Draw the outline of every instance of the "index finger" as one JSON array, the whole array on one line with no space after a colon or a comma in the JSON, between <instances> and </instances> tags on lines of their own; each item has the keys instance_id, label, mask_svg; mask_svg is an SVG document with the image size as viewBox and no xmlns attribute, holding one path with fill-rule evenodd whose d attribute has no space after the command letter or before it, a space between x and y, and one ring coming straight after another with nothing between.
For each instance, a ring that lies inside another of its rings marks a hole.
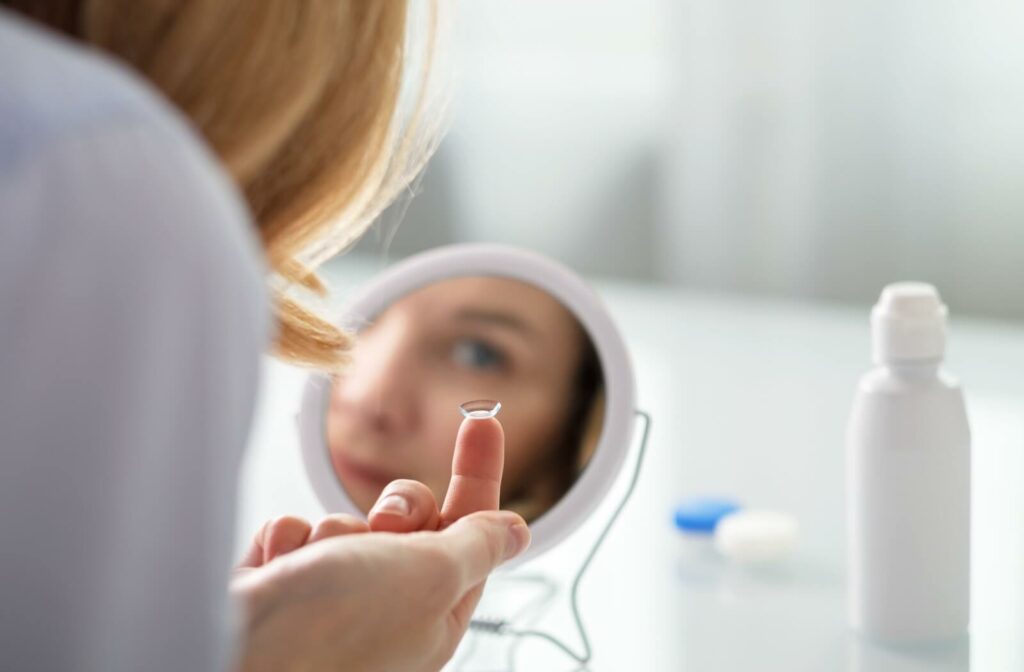
<instances>
[{"instance_id":1,"label":"index finger","mask_svg":"<svg viewBox=\"0 0 1024 672\"><path fill-rule=\"evenodd\" d=\"M486 510L497 510L500 502L500 487L504 461L504 436L501 424L493 418L467 418L462 421L456 440L452 466L452 476L441 511L441 527L443 528L469 513Z\"/></svg>"}]
</instances>

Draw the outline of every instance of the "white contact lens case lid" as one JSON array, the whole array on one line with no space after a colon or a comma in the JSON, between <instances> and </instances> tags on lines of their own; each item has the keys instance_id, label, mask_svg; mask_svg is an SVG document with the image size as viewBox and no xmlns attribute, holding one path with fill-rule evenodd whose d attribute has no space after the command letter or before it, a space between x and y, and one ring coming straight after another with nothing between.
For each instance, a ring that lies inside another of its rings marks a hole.
<instances>
[{"instance_id":1,"label":"white contact lens case lid","mask_svg":"<svg viewBox=\"0 0 1024 672\"><path fill-rule=\"evenodd\" d=\"M790 555L797 544L799 533L799 524L794 516L782 512L762 510L740 510L721 519L715 529L714 538L714 546L724 557L740 563L749 564L768 562L780 560Z\"/></svg>"}]
</instances>

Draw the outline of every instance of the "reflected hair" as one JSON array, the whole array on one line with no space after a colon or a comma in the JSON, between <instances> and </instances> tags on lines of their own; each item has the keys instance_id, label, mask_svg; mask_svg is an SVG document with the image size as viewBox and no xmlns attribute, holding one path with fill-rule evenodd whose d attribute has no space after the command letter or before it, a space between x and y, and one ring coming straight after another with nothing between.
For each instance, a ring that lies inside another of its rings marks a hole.
<instances>
[{"instance_id":1,"label":"reflected hair","mask_svg":"<svg viewBox=\"0 0 1024 672\"><path fill-rule=\"evenodd\" d=\"M406 72L410 54L407 32L411 12L405 0L188 0L0 0L0 4L119 58L151 82L189 118L244 194L271 268L277 326L276 355L293 363L336 371L347 365L354 337L320 315L301 298L301 287L323 296L327 290L314 271L323 261L352 245L421 169L441 137L440 115L428 116L428 81L438 20L436 2L426 3L425 49L413 78ZM404 104L403 83L414 85L410 106Z\"/></svg>"},{"instance_id":2,"label":"reflected hair","mask_svg":"<svg viewBox=\"0 0 1024 672\"><path fill-rule=\"evenodd\" d=\"M534 521L556 504L571 488L586 467L594 453L603 425L605 405L604 400L604 379L600 360L593 343L586 331L580 326L581 340L580 356L571 381L570 394L560 434L555 445L556 449L550 460L545 464L546 473L544 478L535 479L521 492L515 494L502 506L520 514L529 522Z\"/></svg>"}]
</instances>

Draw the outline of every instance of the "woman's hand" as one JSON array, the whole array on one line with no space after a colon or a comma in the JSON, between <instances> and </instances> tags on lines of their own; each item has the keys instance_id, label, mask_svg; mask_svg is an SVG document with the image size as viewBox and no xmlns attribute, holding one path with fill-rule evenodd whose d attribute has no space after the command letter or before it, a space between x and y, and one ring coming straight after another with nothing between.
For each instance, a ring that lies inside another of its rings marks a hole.
<instances>
[{"instance_id":1,"label":"woman's hand","mask_svg":"<svg viewBox=\"0 0 1024 672\"><path fill-rule=\"evenodd\" d=\"M266 522L256 534L250 547L237 569L241 571L263 566L278 557L296 550L310 543L334 537L366 532L370 529L366 521L347 514L333 514L325 517L314 527L303 519L292 516L285 516Z\"/></svg>"},{"instance_id":2,"label":"woman's hand","mask_svg":"<svg viewBox=\"0 0 1024 672\"><path fill-rule=\"evenodd\" d=\"M362 534L322 540L281 557L265 567L237 576L231 590L247 606L246 639L241 666L243 670L436 670L449 660L465 631L487 575L502 562L522 551L528 545L528 533L519 516L506 512L481 512L466 517L440 532Z\"/></svg>"},{"instance_id":3,"label":"woman's hand","mask_svg":"<svg viewBox=\"0 0 1024 672\"><path fill-rule=\"evenodd\" d=\"M465 631L491 569L527 548L530 535L523 519L515 514L497 511L503 456L503 433L497 420L464 421L457 437L451 484L441 510L427 487L414 481L397 481L387 486L369 516L369 523L347 516L330 516L314 528L297 519L280 519L263 527L242 565L252 568L235 576L231 590L246 607L246 639L241 663L244 670L330 669L365 670L437 670L450 658Z\"/></svg>"}]
</instances>

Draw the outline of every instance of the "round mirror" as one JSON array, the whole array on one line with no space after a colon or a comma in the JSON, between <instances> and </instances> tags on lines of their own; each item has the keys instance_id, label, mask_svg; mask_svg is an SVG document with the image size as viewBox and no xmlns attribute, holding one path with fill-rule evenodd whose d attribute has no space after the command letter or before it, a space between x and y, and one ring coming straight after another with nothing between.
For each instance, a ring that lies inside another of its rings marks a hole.
<instances>
[{"instance_id":1,"label":"round mirror","mask_svg":"<svg viewBox=\"0 0 1024 672\"><path fill-rule=\"evenodd\" d=\"M505 457L500 506L520 513L530 523L534 541L519 563L553 546L579 526L605 495L623 464L634 420L634 380L622 339L600 301L576 275L550 260L533 253L497 245L460 245L441 248L403 261L385 271L362 290L347 311L346 326L359 332L350 367L340 376L312 375L306 386L300 422L304 461L316 494L327 510L365 515L387 483L400 478L419 480L442 502L450 479L455 437L464 415L459 406L472 400L492 400L501 404L498 416L505 434Z\"/></svg>"}]
</instances>

